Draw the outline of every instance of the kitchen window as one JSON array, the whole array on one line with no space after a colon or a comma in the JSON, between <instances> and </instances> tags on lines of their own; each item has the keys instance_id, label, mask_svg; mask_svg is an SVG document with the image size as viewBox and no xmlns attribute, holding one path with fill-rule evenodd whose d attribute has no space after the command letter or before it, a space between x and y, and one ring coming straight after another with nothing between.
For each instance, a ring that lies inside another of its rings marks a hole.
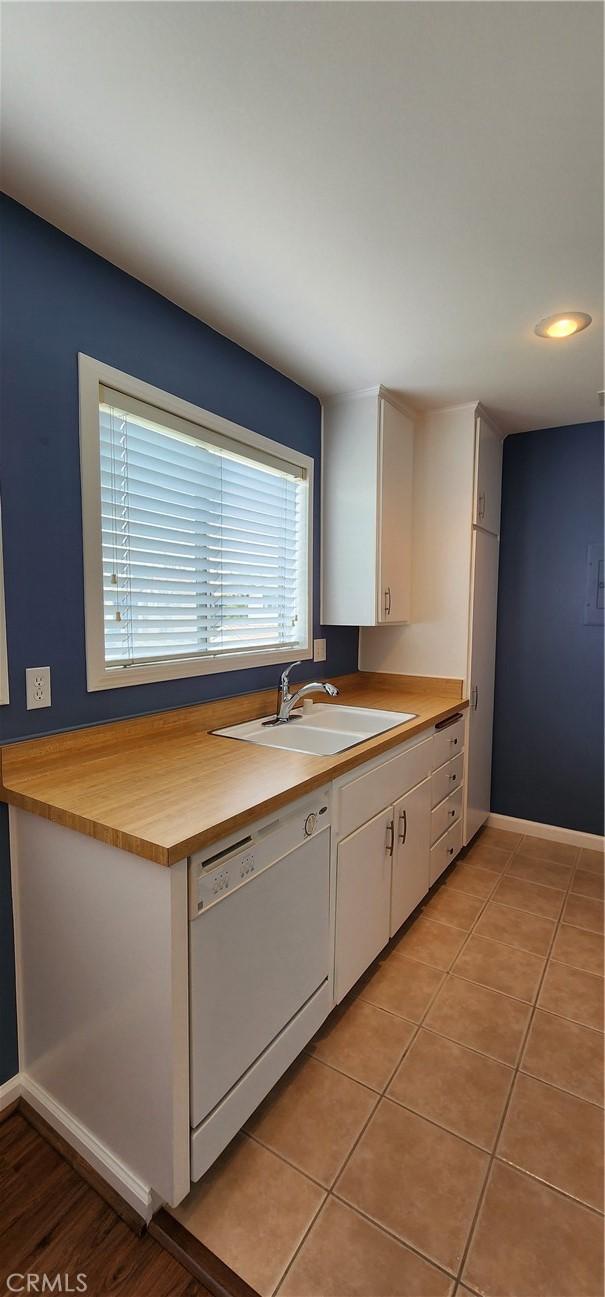
<instances>
[{"instance_id":1,"label":"kitchen window","mask_svg":"<svg viewBox=\"0 0 605 1297\"><path fill-rule=\"evenodd\" d=\"M80 414L88 689L93 690L244 668L311 656L312 491L313 459L80 355Z\"/></svg>"}]
</instances>

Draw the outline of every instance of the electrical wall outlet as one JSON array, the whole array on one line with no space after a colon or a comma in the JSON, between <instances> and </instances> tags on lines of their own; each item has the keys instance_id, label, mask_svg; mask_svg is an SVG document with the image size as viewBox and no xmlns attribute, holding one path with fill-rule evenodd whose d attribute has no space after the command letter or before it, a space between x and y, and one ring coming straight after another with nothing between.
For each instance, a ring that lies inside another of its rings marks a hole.
<instances>
[{"instance_id":1,"label":"electrical wall outlet","mask_svg":"<svg viewBox=\"0 0 605 1297\"><path fill-rule=\"evenodd\" d=\"M326 660L326 640L324 638L314 640L314 662L322 662Z\"/></svg>"},{"instance_id":2,"label":"electrical wall outlet","mask_svg":"<svg viewBox=\"0 0 605 1297\"><path fill-rule=\"evenodd\" d=\"M50 666L26 668L26 705L28 710L51 707L51 693Z\"/></svg>"}]
</instances>

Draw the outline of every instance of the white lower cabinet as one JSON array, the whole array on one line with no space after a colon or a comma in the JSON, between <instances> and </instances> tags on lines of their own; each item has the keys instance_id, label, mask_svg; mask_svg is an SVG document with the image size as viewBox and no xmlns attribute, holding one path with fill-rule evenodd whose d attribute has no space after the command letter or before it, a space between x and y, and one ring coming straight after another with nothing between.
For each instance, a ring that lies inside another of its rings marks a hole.
<instances>
[{"instance_id":1,"label":"white lower cabinet","mask_svg":"<svg viewBox=\"0 0 605 1297\"><path fill-rule=\"evenodd\" d=\"M432 769L435 771L463 751L464 747L465 719L462 715L446 725L443 729L437 730L433 738L432 749Z\"/></svg>"},{"instance_id":2,"label":"white lower cabinet","mask_svg":"<svg viewBox=\"0 0 605 1297\"><path fill-rule=\"evenodd\" d=\"M456 714L447 722L386 756L334 782L333 797L336 870L334 999L338 1004L414 910L461 849L464 769L465 717Z\"/></svg>"},{"instance_id":3,"label":"white lower cabinet","mask_svg":"<svg viewBox=\"0 0 605 1297\"><path fill-rule=\"evenodd\" d=\"M462 752L432 773L432 806L436 806L447 796L462 786L464 778L464 757Z\"/></svg>"},{"instance_id":4,"label":"white lower cabinet","mask_svg":"<svg viewBox=\"0 0 605 1297\"><path fill-rule=\"evenodd\" d=\"M335 998L338 1003L350 989L388 941L390 933L391 863L393 827L392 808L387 808L338 844L337 854L335 963Z\"/></svg>"},{"instance_id":5,"label":"white lower cabinet","mask_svg":"<svg viewBox=\"0 0 605 1297\"><path fill-rule=\"evenodd\" d=\"M447 867L452 863L462 846L462 823L459 819L434 845L431 849L430 856L430 886L434 884Z\"/></svg>"},{"instance_id":6,"label":"white lower cabinet","mask_svg":"<svg viewBox=\"0 0 605 1297\"><path fill-rule=\"evenodd\" d=\"M431 811L431 846L435 843L442 834L462 817L463 805L463 787L460 786Z\"/></svg>"},{"instance_id":7,"label":"white lower cabinet","mask_svg":"<svg viewBox=\"0 0 605 1297\"><path fill-rule=\"evenodd\" d=\"M392 870L390 937L396 932L420 902L429 889L429 857L431 810L431 781L427 779L395 803L393 816L395 841Z\"/></svg>"}]
</instances>

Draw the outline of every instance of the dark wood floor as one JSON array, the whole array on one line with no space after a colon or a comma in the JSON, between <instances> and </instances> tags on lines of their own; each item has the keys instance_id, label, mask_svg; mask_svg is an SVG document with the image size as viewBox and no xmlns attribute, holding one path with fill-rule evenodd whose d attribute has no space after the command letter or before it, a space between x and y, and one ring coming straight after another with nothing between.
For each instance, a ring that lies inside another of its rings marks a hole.
<instances>
[{"instance_id":1,"label":"dark wood floor","mask_svg":"<svg viewBox=\"0 0 605 1297\"><path fill-rule=\"evenodd\" d=\"M147 1233L138 1238L113 1210L17 1111L0 1124L0 1291L7 1294L7 1277L13 1273L55 1276L69 1274L74 1291L78 1273L86 1275L86 1297L208 1297L207 1291Z\"/></svg>"}]
</instances>

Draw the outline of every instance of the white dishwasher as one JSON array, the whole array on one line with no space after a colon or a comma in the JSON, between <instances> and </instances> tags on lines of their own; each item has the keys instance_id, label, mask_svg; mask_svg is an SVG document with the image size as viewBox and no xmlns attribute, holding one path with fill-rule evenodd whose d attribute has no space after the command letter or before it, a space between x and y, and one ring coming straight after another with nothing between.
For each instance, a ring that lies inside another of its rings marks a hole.
<instances>
[{"instance_id":1,"label":"white dishwasher","mask_svg":"<svg viewBox=\"0 0 605 1297\"><path fill-rule=\"evenodd\" d=\"M253 826L248 834L235 835L191 857L189 864L190 932L190 1100L192 1180L203 1174L318 1028L332 1007L330 940L330 818L328 790L324 789Z\"/></svg>"}]
</instances>

